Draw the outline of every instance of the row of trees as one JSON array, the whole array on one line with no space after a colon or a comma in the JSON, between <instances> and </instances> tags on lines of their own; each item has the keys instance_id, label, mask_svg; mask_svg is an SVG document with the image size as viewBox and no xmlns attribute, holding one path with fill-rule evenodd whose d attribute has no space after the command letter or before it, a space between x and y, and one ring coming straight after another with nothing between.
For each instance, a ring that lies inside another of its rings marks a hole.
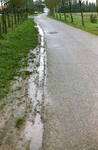
<instances>
[{"instance_id":1,"label":"row of trees","mask_svg":"<svg viewBox=\"0 0 98 150\"><path fill-rule=\"evenodd\" d=\"M46 8L47 6L50 10L50 15L54 15L54 11L56 14L56 18L57 16L58 11L59 13L60 19L61 17L61 13L60 15L61 9L63 10L65 21L66 19L66 7L65 7L66 5L68 9L69 7L69 11L71 16L71 22L73 22L72 10L73 11L77 10L76 9L75 7L73 10L73 6L75 6L75 2L77 7L78 5L78 10L80 10L82 19L82 25L84 25L83 12L84 6L83 8L84 4L83 6L84 3L82 3L82 0L78 0L80 1L78 3L77 0L73 1L74 0L45 0ZM98 10L97 8L97 12L98 14ZM97 0L96 3L97 5ZM98 9L98 4L97 7Z\"/></svg>"},{"instance_id":2,"label":"row of trees","mask_svg":"<svg viewBox=\"0 0 98 150\"><path fill-rule=\"evenodd\" d=\"M88 3L88 1L86 1L86 4L83 0L82 5L83 12L95 12L96 11L96 7L95 3ZM78 0L74 0L72 4L72 12L80 12L80 9L79 2L76 1ZM65 2L64 6L65 4L65 12L68 13L69 13L69 6L68 2ZM63 8L61 5L61 12L63 12Z\"/></svg>"},{"instance_id":3,"label":"row of trees","mask_svg":"<svg viewBox=\"0 0 98 150\"><path fill-rule=\"evenodd\" d=\"M0 0L1 4L1 6L3 6L6 13L15 13L15 10L17 12L18 11L22 11L20 10L24 11L31 12L33 13L35 10L39 11L43 11L43 7L44 7L43 3L40 1L35 1L35 2L32 0Z\"/></svg>"},{"instance_id":4,"label":"row of trees","mask_svg":"<svg viewBox=\"0 0 98 150\"><path fill-rule=\"evenodd\" d=\"M36 10L42 11L43 10L42 5L40 2L36 4L36 3L33 2L33 0L0 0L2 8L3 8L1 12L2 14L2 22L0 26L2 26L2 29L3 33L7 33L7 23L9 28L10 28L13 23L14 23L16 27L18 23L19 25L20 20L23 20L28 17L28 12L33 13L34 13L35 9ZM13 20L14 17L14 22ZM12 20L12 23L11 22Z\"/></svg>"},{"instance_id":5,"label":"row of trees","mask_svg":"<svg viewBox=\"0 0 98 150\"><path fill-rule=\"evenodd\" d=\"M34 4L34 10L35 10L39 12L43 12L45 6L44 5L42 1L40 0L39 1L35 1Z\"/></svg>"},{"instance_id":6,"label":"row of trees","mask_svg":"<svg viewBox=\"0 0 98 150\"><path fill-rule=\"evenodd\" d=\"M32 1L33 0L27 0L29 1L25 0L0 0L1 2L1 6L3 7L2 12L2 22L1 26L2 24L2 29L3 33L6 33L7 35L7 22L8 24L9 29L11 27L10 20L10 14L11 14L13 18L14 15L14 23L16 27L17 25L17 21L18 19L18 23L19 25L20 15L22 19L23 17L24 19L24 11L27 15L28 6L31 6L33 4ZM12 22L13 24L13 20L12 18ZM28 16L26 15L25 15L26 17ZM6 19L7 17L7 21Z\"/></svg>"},{"instance_id":7,"label":"row of trees","mask_svg":"<svg viewBox=\"0 0 98 150\"><path fill-rule=\"evenodd\" d=\"M5 6L4 7L3 11L6 13L15 13L21 10L26 11L27 11L35 6L34 5L34 4L32 0L0 0L1 4L1 6Z\"/></svg>"}]
</instances>

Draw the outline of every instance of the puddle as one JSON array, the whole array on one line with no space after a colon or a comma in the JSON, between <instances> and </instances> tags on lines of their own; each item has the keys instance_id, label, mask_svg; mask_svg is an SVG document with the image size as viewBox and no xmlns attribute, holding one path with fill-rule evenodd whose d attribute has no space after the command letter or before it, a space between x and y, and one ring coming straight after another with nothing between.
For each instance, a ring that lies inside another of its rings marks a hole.
<instances>
[{"instance_id":1,"label":"puddle","mask_svg":"<svg viewBox=\"0 0 98 150\"><path fill-rule=\"evenodd\" d=\"M59 32L48 32L51 34L57 34Z\"/></svg>"},{"instance_id":2,"label":"puddle","mask_svg":"<svg viewBox=\"0 0 98 150\"><path fill-rule=\"evenodd\" d=\"M29 83L29 87L28 91L29 97L33 106L31 113L28 118L27 121L26 126L24 130L24 134L26 138L26 139L30 141L30 147L29 145L30 150L39 150L42 146L43 133L44 129L43 130L44 114L44 89L46 78L45 80L46 70L46 52L44 46L44 35L43 31L39 25L37 23L37 27L39 31L40 37L40 41L41 43L37 48L32 51L29 52L31 53L35 53L36 57L37 56L34 63L34 66L31 65L33 64L29 62L29 66L28 71L32 71L32 69L34 73L31 75L30 76Z\"/></svg>"},{"instance_id":3,"label":"puddle","mask_svg":"<svg viewBox=\"0 0 98 150\"><path fill-rule=\"evenodd\" d=\"M38 112L35 118L35 123L33 124L32 122L28 121L25 129L25 133L28 140L32 139L31 140L30 145L30 150L37 150L41 148L42 147L42 143L43 133L42 135L43 131L43 123L41 121L40 115Z\"/></svg>"},{"instance_id":4,"label":"puddle","mask_svg":"<svg viewBox=\"0 0 98 150\"><path fill-rule=\"evenodd\" d=\"M45 34L57 34L59 32L50 32L46 30L45 31L44 30Z\"/></svg>"}]
</instances>

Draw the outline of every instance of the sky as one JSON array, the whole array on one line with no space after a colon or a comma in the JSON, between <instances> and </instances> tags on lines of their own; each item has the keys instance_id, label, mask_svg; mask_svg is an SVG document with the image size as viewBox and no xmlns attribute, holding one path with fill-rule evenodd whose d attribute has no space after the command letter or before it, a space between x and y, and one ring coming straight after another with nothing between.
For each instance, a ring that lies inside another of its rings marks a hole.
<instances>
[{"instance_id":1,"label":"sky","mask_svg":"<svg viewBox=\"0 0 98 150\"><path fill-rule=\"evenodd\" d=\"M89 3L90 2L96 3L96 0L88 0ZM87 0L81 0L83 1L87 1ZM32 0L35 1L37 0ZM43 1L45 0L41 0Z\"/></svg>"},{"instance_id":2,"label":"sky","mask_svg":"<svg viewBox=\"0 0 98 150\"><path fill-rule=\"evenodd\" d=\"M96 3L96 0L88 0L89 3L90 2ZM87 1L87 0L83 0L83 1Z\"/></svg>"},{"instance_id":3,"label":"sky","mask_svg":"<svg viewBox=\"0 0 98 150\"><path fill-rule=\"evenodd\" d=\"M92 2L96 3L96 0L88 0L89 1L87 2ZM87 1L87 0L83 0L83 1ZM37 0L32 0L35 1ZM45 0L41 0L43 1Z\"/></svg>"}]
</instances>

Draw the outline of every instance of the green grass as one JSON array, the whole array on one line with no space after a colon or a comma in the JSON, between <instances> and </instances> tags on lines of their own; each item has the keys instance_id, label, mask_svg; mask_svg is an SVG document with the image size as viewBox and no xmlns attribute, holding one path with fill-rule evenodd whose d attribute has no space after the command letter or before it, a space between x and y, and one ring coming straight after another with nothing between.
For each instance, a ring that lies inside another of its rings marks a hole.
<instances>
[{"instance_id":1,"label":"green grass","mask_svg":"<svg viewBox=\"0 0 98 150\"><path fill-rule=\"evenodd\" d=\"M36 28L35 27L34 28L35 24L33 20L34 19L28 19L12 31L10 28L9 31L7 35L3 35L2 39L0 39L0 99L4 97L9 91L9 84L10 82L14 77L15 76L19 75L20 68L24 67L24 65L27 66L28 61L26 60L27 58L27 54L29 51L29 50L33 49L37 46L38 42L38 32Z\"/></svg>"},{"instance_id":2,"label":"green grass","mask_svg":"<svg viewBox=\"0 0 98 150\"><path fill-rule=\"evenodd\" d=\"M60 21L59 16L58 14L58 20L55 15L55 17L51 16L53 17L49 16L47 16L53 19L55 19L59 21L63 22L69 25L74 27L79 28L86 31L96 35L98 35L98 21L97 19L97 23L91 23L89 18L84 17L84 26L82 26L82 20L80 16L75 16L75 14L73 14L73 18L74 22L72 24L71 22L71 18L69 13L65 14L67 15L66 21L64 20L63 13Z\"/></svg>"}]
</instances>

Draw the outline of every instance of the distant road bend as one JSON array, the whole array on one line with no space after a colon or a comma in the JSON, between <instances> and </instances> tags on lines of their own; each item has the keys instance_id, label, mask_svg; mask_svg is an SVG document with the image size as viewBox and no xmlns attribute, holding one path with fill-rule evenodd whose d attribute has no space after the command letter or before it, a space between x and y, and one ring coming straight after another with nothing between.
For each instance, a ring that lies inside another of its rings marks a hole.
<instances>
[{"instance_id":1,"label":"distant road bend","mask_svg":"<svg viewBox=\"0 0 98 150\"><path fill-rule=\"evenodd\" d=\"M58 21L50 19L51 18L46 17L46 14L41 14L35 18L43 30L45 34L46 47L48 68L47 69L47 86L46 90L47 94L46 96L47 102L46 100L47 106L46 104L45 111L46 121L44 125L43 150L98 150L98 36L96 36L81 30L67 25Z\"/></svg>"}]
</instances>

